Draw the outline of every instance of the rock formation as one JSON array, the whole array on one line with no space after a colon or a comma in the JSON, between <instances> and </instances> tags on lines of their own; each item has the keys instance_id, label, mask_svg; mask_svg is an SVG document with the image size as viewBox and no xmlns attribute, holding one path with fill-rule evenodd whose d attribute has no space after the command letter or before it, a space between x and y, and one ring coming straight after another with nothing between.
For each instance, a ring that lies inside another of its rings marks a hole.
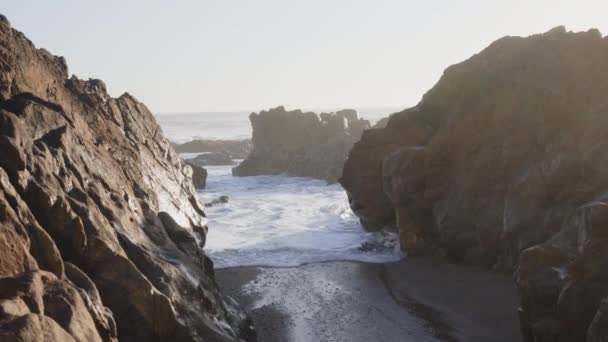
<instances>
[{"instance_id":1,"label":"rock formation","mask_svg":"<svg viewBox=\"0 0 608 342\"><path fill-rule=\"evenodd\" d=\"M608 296L608 208L606 204L608 184L608 42L596 29L581 33L567 32L562 26L545 33L525 38L506 36L465 62L449 67L436 86L425 95L419 105L392 116L385 128L367 130L350 153L341 181L349 195L351 206L365 225L372 228L394 223L399 227L402 250L412 254L434 251L454 260L482 264L504 270L514 270L521 295L521 322L526 341L604 341L608 338L606 301Z\"/></svg>"},{"instance_id":2,"label":"rock formation","mask_svg":"<svg viewBox=\"0 0 608 342\"><path fill-rule=\"evenodd\" d=\"M230 154L226 152L205 152L193 158L187 160L188 163L200 166L201 167L207 166L222 165L232 165L236 163Z\"/></svg>"},{"instance_id":3,"label":"rock formation","mask_svg":"<svg viewBox=\"0 0 608 342\"><path fill-rule=\"evenodd\" d=\"M206 186L206 181L208 173L206 169L193 162L192 160L186 160L185 163L191 167L192 171L192 180L193 184L196 189L204 189Z\"/></svg>"},{"instance_id":4,"label":"rock formation","mask_svg":"<svg viewBox=\"0 0 608 342\"><path fill-rule=\"evenodd\" d=\"M198 201L191 182L192 171L175 153L147 108L129 94L111 99L101 81L69 78L65 60L35 47L23 34L11 28L7 19L0 15L0 341L237 341L253 334L248 322L231 301L219 292L213 276L213 264L202 251L207 229L204 208Z\"/></svg>"},{"instance_id":5,"label":"rock formation","mask_svg":"<svg viewBox=\"0 0 608 342\"><path fill-rule=\"evenodd\" d=\"M181 153L203 153L201 152L214 153L227 155L232 159L246 159L252 148L252 141L248 139L246 140L195 140L181 144L174 145L176 152Z\"/></svg>"},{"instance_id":6,"label":"rock formation","mask_svg":"<svg viewBox=\"0 0 608 342\"><path fill-rule=\"evenodd\" d=\"M207 207L210 207L216 205L228 203L229 199L229 196L225 195L222 195L217 198L216 198L209 202L205 203L206 208Z\"/></svg>"},{"instance_id":7,"label":"rock formation","mask_svg":"<svg viewBox=\"0 0 608 342\"><path fill-rule=\"evenodd\" d=\"M354 143L359 139L364 130L370 127L369 121L358 118L356 111L352 110L344 110L334 113L323 113L319 115L311 112L303 112L299 110L287 111L281 106L270 110L251 114L250 119L253 130L253 149L247 159L233 169L233 175L238 176L273 175L282 174L323 179L333 182L337 181L341 174L343 166L349 151Z\"/></svg>"}]
</instances>

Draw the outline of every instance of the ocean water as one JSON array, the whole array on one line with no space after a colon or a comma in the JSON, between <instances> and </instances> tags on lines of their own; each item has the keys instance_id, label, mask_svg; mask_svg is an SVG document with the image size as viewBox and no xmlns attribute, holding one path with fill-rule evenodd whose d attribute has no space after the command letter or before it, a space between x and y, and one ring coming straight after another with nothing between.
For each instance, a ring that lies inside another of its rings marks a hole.
<instances>
[{"instance_id":1,"label":"ocean water","mask_svg":"<svg viewBox=\"0 0 608 342\"><path fill-rule=\"evenodd\" d=\"M202 113L186 113L166 114L156 115L157 120L161 126L164 134L171 142L182 143L197 139L224 139L237 140L250 138L252 132L248 116L250 112L206 112Z\"/></svg>"},{"instance_id":2,"label":"ocean water","mask_svg":"<svg viewBox=\"0 0 608 342\"><path fill-rule=\"evenodd\" d=\"M395 261L401 258L396 234L384 232L372 233L364 231L357 218L349 207L346 194L339 184L328 185L325 181L308 178L277 176L232 177L230 165L206 167L209 173L206 189L199 191L201 202L207 203L221 196L229 196L229 202L206 207L206 212L209 219L209 230L205 250L219 268L250 265L279 266L295 266L307 263L334 260L344 260L374 262L384 262Z\"/></svg>"},{"instance_id":3,"label":"ocean water","mask_svg":"<svg viewBox=\"0 0 608 342\"><path fill-rule=\"evenodd\" d=\"M165 135L171 142L182 143L196 139L243 139L250 138L252 133L249 117L251 112L247 111L242 111L238 112L215 112L161 114L155 116L162 128ZM383 118L404 108L390 107L384 107L382 108L358 108L359 116L369 120L372 124ZM322 109L320 110L310 110L315 112L334 111L338 109Z\"/></svg>"},{"instance_id":4,"label":"ocean water","mask_svg":"<svg viewBox=\"0 0 608 342\"><path fill-rule=\"evenodd\" d=\"M231 173L232 165L206 167L208 171L207 188L198 192L201 202L208 203L222 196L228 196L228 202L207 206L206 213L209 220L209 229L205 250L218 268L257 265L283 267L300 265L313 262L343 260L373 262L386 262L400 260L397 234L385 232L370 233L365 231L349 207L346 194L339 184L328 185L325 181L308 178L276 176L233 177ZM215 139L237 139L248 138L252 135L247 112L227 113L200 113L165 115L156 116L164 132L173 142L185 142L194 138ZM399 109L359 110L361 116L373 122ZM182 154L183 158L193 158L196 154Z\"/></svg>"}]
</instances>

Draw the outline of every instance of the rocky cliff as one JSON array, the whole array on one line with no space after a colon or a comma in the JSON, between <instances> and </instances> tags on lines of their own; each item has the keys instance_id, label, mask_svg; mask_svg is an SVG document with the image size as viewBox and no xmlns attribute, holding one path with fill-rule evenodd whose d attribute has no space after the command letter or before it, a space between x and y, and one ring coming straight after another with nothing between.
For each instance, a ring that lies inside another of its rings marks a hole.
<instances>
[{"instance_id":1,"label":"rocky cliff","mask_svg":"<svg viewBox=\"0 0 608 342\"><path fill-rule=\"evenodd\" d=\"M197 199L191 180L192 171L175 153L147 108L129 94L111 99L101 81L69 78L65 60L35 47L23 34L11 28L7 19L0 15L0 341L237 341L251 335L250 326L232 302L220 293L213 278L213 264L202 251L207 229L204 208Z\"/></svg>"},{"instance_id":2,"label":"rocky cliff","mask_svg":"<svg viewBox=\"0 0 608 342\"><path fill-rule=\"evenodd\" d=\"M251 114L250 119L253 130L252 136L253 150L241 164L233 169L233 175L238 176L245 176L286 174L292 176L310 177L324 179L334 183L341 175L343 166L349 151L354 143L359 139L364 130L370 127L369 121L359 118L355 110L344 110L334 113L323 113L319 115L311 112L303 112L299 110L287 111L281 106L270 110Z\"/></svg>"},{"instance_id":3,"label":"rocky cliff","mask_svg":"<svg viewBox=\"0 0 608 342\"><path fill-rule=\"evenodd\" d=\"M521 297L521 322L526 341L605 341L608 337L608 199L608 40L595 30L575 34L560 27L543 34L526 37L507 37L499 40L465 62L450 67L416 107L391 116L386 127L366 131L350 153L340 182L348 192L351 205L366 226L373 228L393 224L399 227L402 249L410 254L437 253L457 261L482 264L502 270L514 270Z\"/></svg>"}]
</instances>

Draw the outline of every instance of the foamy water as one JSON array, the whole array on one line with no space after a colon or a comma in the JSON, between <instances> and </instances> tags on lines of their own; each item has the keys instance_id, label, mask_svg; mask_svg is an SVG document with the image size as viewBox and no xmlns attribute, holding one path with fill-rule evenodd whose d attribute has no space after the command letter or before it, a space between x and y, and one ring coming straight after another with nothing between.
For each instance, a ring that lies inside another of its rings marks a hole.
<instances>
[{"instance_id":1,"label":"foamy water","mask_svg":"<svg viewBox=\"0 0 608 342\"><path fill-rule=\"evenodd\" d=\"M374 262L386 262L401 259L396 236L390 233L371 233L364 231L357 218L350 209L344 190L337 184L329 185L324 181L307 178L277 176L232 177L231 166L206 167L209 172L206 189L198 192L201 200L205 204L223 195L229 196L229 202L207 207L206 212L209 219L209 230L205 250L219 268L250 265L281 266L295 266L307 263L334 260L344 260Z\"/></svg>"},{"instance_id":2,"label":"foamy water","mask_svg":"<svg viewBox=\"0 0 608 342\"><path fill-rule=\"evenodd\" d=\"M281 176L235 177L231 175L231 166L208 166L207 188L198 193L202 202L206 203L225 195L229 197L228 202L207 207L206 211L209 221L209 230L205 250L219 268L245 265L294 266L314 262L341 260L373 262L386 262L401 259L396 235L388 233L368 233L363 229L354 213L350 210L345 193L339 184L327 185L325 181L312 179ZM248 118L249 112L167 114L156 116L164 133L171 141L181 143L195 139L242 139L251 137L251 126ZM360 116L374 122L399 109L397 108L358 109ZM182 154L182 158L194 158L196 153Z\"/></svg>"}]
</instances>

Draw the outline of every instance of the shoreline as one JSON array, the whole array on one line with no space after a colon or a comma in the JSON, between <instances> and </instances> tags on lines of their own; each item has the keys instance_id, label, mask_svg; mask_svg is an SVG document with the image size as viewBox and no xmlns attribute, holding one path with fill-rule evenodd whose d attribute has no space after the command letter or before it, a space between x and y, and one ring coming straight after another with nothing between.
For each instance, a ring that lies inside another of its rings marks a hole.
<instances>
[{"instance_id":1,"label":"shoreline","mask_svg":"<svg viewBox=\"0 0 608 342\"><path fill-rule=\"evenodd\" d=\"M349 261L329 261L289 267L246 266L216 269L216 278L225 293L238 300L253 319L260 342L356 341L521 341L517 310L518 300L516 288L510 277L476 268L454 265L437 259L421 258L388 263L368 263Z\"/></svg>"}]
</instances>

